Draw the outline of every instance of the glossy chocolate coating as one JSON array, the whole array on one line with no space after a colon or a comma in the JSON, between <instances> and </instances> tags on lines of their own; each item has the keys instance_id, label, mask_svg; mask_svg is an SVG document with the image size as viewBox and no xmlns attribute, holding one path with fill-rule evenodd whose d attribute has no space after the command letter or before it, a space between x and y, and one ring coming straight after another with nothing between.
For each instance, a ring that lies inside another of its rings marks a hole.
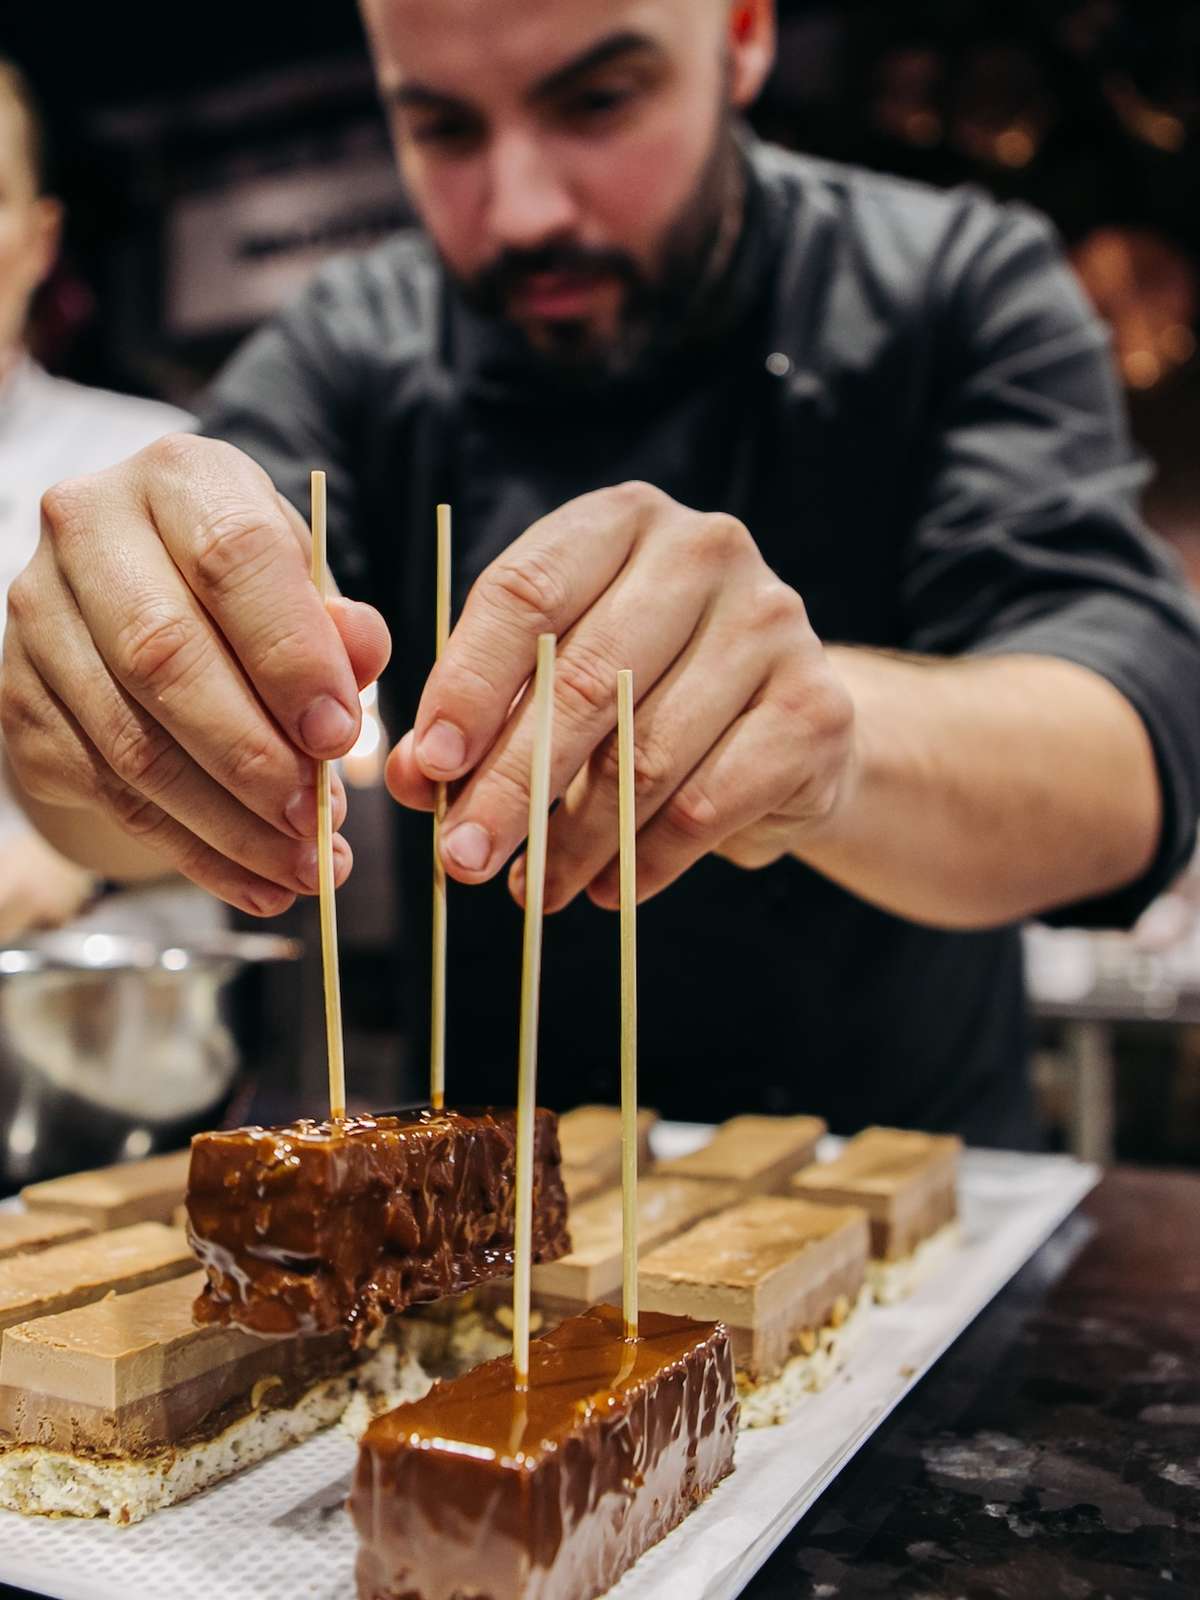
<instances>
[{"instance_id":1,"label":"glossy chocolate coating","mask_svg":"<svg viewBox=\"0 0 1200 1600\"><path fill-rule=\"evenodd\" d=\"M606 1591L628 1567L686 1516L732 1470L738 1407L729 1339L724 1326L656 1313L643 1314L637 1343L625 1342L621 1312L604 1304L571 1319L530 1345L530 1383L524 1392L515 1391L511 1359L493 1360L374 1421L362 1440L350 1507L360 1539L357 1573L359 1600L453 1600L458 1595L486 1596L488 1600L587 1600Z\"/></svg>"},{"instance_id":2,"label":"glossy chocolate coating","mask_svg":"<svg viewBox=\"0 0 1200 1600\"><path fill-rule=\"evenodd\" d=\"M444 1112L425 1110L404 1116L359 1117L337 1124L303 1121L277 1129L252 1128L199 1135L193 1141L187 1201L190 1240L210 1279L194 1311L199 1322L236 1322L259 1333L322 1332L345 1326L358 1339L391 1312L448 1295L512 1271L515 1127L513 1111ZM553 1261L570 1249L555 1116L541 1109L536 1113L533 1236L534 1260Z\"/></svg>"}]
</instances>

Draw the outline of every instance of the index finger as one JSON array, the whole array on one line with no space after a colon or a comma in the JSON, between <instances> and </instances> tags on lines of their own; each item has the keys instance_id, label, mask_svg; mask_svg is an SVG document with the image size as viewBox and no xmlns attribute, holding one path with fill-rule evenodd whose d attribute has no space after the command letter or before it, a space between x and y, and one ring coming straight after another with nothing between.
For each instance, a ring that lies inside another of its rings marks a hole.
<instances>
[{"instance_id":1,"label":"index finger","mask_svg":"<svg viewBox=\"0 0 1200 1600\"><path fill-rule=\"evenodd\" d=\"M267 475L245 454L219 441L172 435L141 453L142 483L149 514L173 561L198 600L214 622L266 707L294 743L314 757L331 758L345 754L358 735L361 715L354 669L339 633L308 573L308 552L301 539L302 520L286 513Z\"/></svg>"},{"instance_id":2,"label":"index finger","mask_svg":"<svg viewBox=\"0 0 1200 1600\"><path fill-rule=\"evenodd\" d=\"M539 634L563 635L609 586L623 567L649 514L668 500L661 492L643 484L628 484L579 497L536 523L482 574L469 595L464 611L426 685L414 724L416 761L426 777L440 781L455 779L478 764L497 738L516 697L533 670Z\"/></svg>"}]
</instances>

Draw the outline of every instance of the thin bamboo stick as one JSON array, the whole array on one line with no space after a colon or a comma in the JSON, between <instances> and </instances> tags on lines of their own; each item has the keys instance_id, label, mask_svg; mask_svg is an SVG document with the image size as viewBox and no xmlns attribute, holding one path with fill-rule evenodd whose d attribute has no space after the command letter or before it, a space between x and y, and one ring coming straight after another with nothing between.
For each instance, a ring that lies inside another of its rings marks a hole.
<instances>
[{"instance_id":1,"label":"thin bamboo stick","mask_svg":"<svg viewBox=\"0 0 1200 1600\"><path fill-rule=\"evenodd\" d=\"M520 1390L528 1387L530 1298L532 1243L532 1193L537 1044L545 873L549 808L555 650L555 636L547 634L538 638L533 710L533 744L531 770L518 1071L513 1322L513 1356L515 1383Z\"/></svg>"}]
</instances>

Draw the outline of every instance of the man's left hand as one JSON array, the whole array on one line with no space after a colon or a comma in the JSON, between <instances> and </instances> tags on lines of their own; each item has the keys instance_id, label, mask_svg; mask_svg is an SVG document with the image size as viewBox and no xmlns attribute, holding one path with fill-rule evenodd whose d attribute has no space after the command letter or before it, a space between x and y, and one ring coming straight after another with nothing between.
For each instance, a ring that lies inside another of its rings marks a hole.
<instances>
[{"instance_id":1,"label":"man's left hand","mask_svg":"<svg viewBox=\"0 0 1200 1600\"><path fill-rule=\"evenodd\" d=\"M630 483L573 500L532 527L483 573L426 686L414 726L388 760L388 785L401 804L432 810L436 780L454 784L441 840L449 875L468 884L492 879L521 843L527 831L532 724L524 689L533 670L539 634L558 635L552 792L563 799L550 821L546 909L561 909L583 889L602 907L618 904L616 675L631 667L637 699L635 738L639 899L656 894L707 853L719 853L746 867L765 866L823 828L845 803L854 773L852 703L809 623L802 599L768 568L748 530L732 517L689 510L647 484ZM509 886L523 899L524 857L512 866Z\"/></svg>"}]
</instances>

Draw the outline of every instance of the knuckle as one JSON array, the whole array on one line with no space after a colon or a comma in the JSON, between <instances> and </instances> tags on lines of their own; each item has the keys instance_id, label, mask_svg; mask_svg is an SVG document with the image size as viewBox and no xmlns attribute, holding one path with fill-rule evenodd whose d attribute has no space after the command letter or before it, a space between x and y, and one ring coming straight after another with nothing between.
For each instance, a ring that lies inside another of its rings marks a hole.
<instances>
[{"instance_id":1,"label":"knuckle","mask_svg":"<svg viewBox=\"0 0 1200 1600\"><path fill-rule=\"evenodd\" d=\"M141 694L163 694L178 686L200 664L207 653L201 628L193 619L171 612L151 609L130 619L119 631L115 648L115 666L122 680L133 692Z\"/></svg>"},{"instance_id":2,"label":"knuckle","mask_svg":"<svg viewBox=\"0 0 1200 1600\"><path fill-rule=\"evenodd\" d=\"M709 566L725 566L744 550L748 543L752 543L747 528L738 519L724 512L697 514L689 519L686 543L689 558L697 564Z\"/></svg>"},{"instance_id":3,"label":"knuckle","mask_svg":"<svg viewBox=\"0 0 1200 1600\"><path fill-rule=\"evenodd\" d=\"M7 595L7 611L8 627L16 629L33 620L37 610L34 591L35 587L28 568L16 577L9 587Z\"/></svg>"},{"instance_id":4,"label":"knuckle","mask_svg":"<svg viewBox=\"0 0 1200 1600\"><path fill-rule=\"evenodd\" d=\"M277 558L281 547L280 528L276 517L252 506L235 506L217 512L203 520L196 528L193 537L195 567L198 580L206 590L218 595L246 582ZM298 551L295 541L289 537L283 548Z\"/></svg>"},{"instance_id":5,"label":"knuckle","mask_svg":"<svg viewBox=\"0 0 1200 1600\"><path fill-rule=\"evenodd\" d=\"M617 504L627 508L635 513L659 509L670 502L670 496L656 486L644 480L633 479L624 481L608 490L599 491Z\"/></svg>"},{"instance_id":6,"label":"knuckle","mask_svg":"<svg viewBox=\"0 0 1200 1600\"><path fill-rule=\"evenodd\" d=\"M170 819L162 808L143 794L119 781L107 785L105 799L108 809L119 827L128 834L146 843L154 843L170 833Z\"/></svg>"},{"instance_id":7,"label":"knuckle","mask_svg":"<svg viewBox=\"0 0 1200 1600\"><path fill-rule=\"evenodd\" d=\"M536 554L526 553L519 557L503 557L490 568L483 581L482 592L491 606L507 616L515 615L522 627L539 633L557 630L566 608L567 595L563 580L550 564Z\"/></svg>"},{"instance_id":8,"label":"knuckle","mask_svg":"<svg viewBox=\"0 0 1200 1600\"><path fill-rule=\"evenodd\" d=\"M81 534L86 524L89 499L87 478L73 478L61 481L47 489L41 496L40 507L42 527L59 546Z\"/></svg>"},{"instance_id":9,"label":"knuckle","mask_svg":"<svg viewBox=\"0 0 1200 1600\"><path fill-rule=\"evenodd\" d=\"M773 578L758 587L751 597L749 607L749 625L756 632L781 632L807 623L806 609L799 594L783 582Z\"/></svg>"},{"instance_id":10,"label":"knuckle","mask_svg":"<svg viewBox=\"0 0 1200 1600\"><path fill-rule=\"evenodd\" d=\"M275 744L266 728L249 731L230 746L223 761L223 775L229 789L237 793L260 787L263 779L274 768Z\"/></svg>"},{"instance_id":11,"label":"knuckle","mask_svg":"<svg viewBox=\"0 0 1200 1600\"><path fill-rule=\"evenodd\" d=\"M566 714L571 718L589 720L612 709L616 696L616 670L607 654L601 648L575 643L558 655L555 674L558 697Z\"/></svg>"},{"instance_id":12,"label":"knuckle","mask_svg":"<svg viewBox=\"0 0 1200 1600\"><path fill-rule=\"evenodd\" d=\"M703 842L712 837L717 819L716 809L705 793L695 785L689 784L675 792L664 807L664 821L672 832L691 842Z\"/></svg>"},{"instance_id":13,"label":"knuckle","mask_svg":"<svg viewBox=\"0 0 1200 1600\"><path fill-rule=\"evenodd\" d=\"M179 773L181 762L180 751L162 729L133 713L127 713L113 735L106 754L110 768L123 785L142 793L161 793Z\"/></svg>"},{"instance_id":14,"label":"knuckle","mask_svg":"<svg viewBox=\"0 0 1200 1600\"><path fill-rule=\"evenodd\" d=\"M505 760L497 762L488 776L487 782L493 793L493 797L499 799L502 805L511 806L523 815L527 812L530 801L529 773L519 765L513 766Z\"/></svg>"},{"instance_id":15,"label":"knuckle","mask_svg":"<svg viewBox=\"0 0 1200 1600\"><path fill-rule=\"evenodd\" d=\"M833 745L841 744L849 738L854 722L854 707L850 693L838 682L831 677L810 700L805 714L813 737L817 740Z\"/></svg>"},{"instance_id":16,"label":"knuckle","mask_svg":"<svg viewBox=\"0 0 1200 1600\"><path fill-rule=\"evenodd\" d=\"M161 436L143 448L140 454L142 461L160 470L171 473L187 473L195 462L197 451L203 449L205 441L192 434L177 432L170 432Z\"/></svg>"},{"instance_id":17,"label":"knuckle","mask_svg":"<svg viewBox=\"0 0 1200 1600\"><path fill-rule=\"evenodd\" d=\"M673 763L668 750L654 739L639 739L635 737L633 756L634 792L640 799L658 796L669 782L673 774ZM607 741L603 753L603 778L614 785L619 781L620 767L619 743L615 737Z\"/></svg>"}]
</instances>

